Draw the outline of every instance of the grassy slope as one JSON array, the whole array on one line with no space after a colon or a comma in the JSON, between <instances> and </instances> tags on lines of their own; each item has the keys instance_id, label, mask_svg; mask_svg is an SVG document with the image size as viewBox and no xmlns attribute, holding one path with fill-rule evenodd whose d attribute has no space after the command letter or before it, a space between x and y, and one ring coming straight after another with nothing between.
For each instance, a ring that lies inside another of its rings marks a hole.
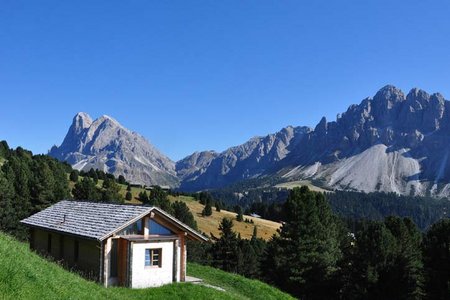
<instances>
[{"instance_id":1,"label":"grassy slope","mask_svg":"<svg viewBox=\"0 0 450 300\"><path fill-rule=\"evenodd\" d=\"M277 229L281 226L281 224L273 221L251 217L247 215L244 215L244 219L251 219L255 223L237 222L236 219L236 213L224 210L217 212L213 207L213 214L208 217L202 217L201 213L204 207L204 206L191 197L182 196L178 197L169 197L170 201L180 200L185 202L195 217L199 229L207 234L213 233L217 237L219 234L218 225L225 216L234 220L234 230L240 233L242 238L250 238L252 235L254 226L257 226L258 237L268 240L275 234Z\"/></svg>"},{"instance_id":2,"label":"grassy slope","mask_svg":"<svg viewBox=\"0 0 450 300\"><path fill-rule=\"evenodd\" d=\"M294 181L282 183L275 185L274 187L290 189L292 189L295 187L308 186L309 189L313 191L322 192L333 192L330 190L328 190L324 188L317 186L313 184L308 180L300 180L298 181Z\"/></svg>"},{"instance_id":3,"label":"grassy slope","mask_svg":"<svg viewBox=\"0 0 450 300\"><path fill-rule=\"evenodd\" d=\"M213 214L208 217L203 217L201 214L204 206L191 197L183 196L175 197L169 196L169 201L175 201L177 200L185 202L193 214L198 226L199 230L209 235L211 233L218 236L219 232L218 227L222 218L227 217L236 220L236 213L224 210L217 213L213 207ZM254 226L257 225L258 237L268 240L275 234L277 229L282 225L279 223L268 220L250 217L244 214L244 218L251 219L255 223L234 222L234 230L240 233L242 238L250 238L252 235ZM134 187L131 190L133 198L129 203L136 204L141 204L137 199L140 192L145 191L142 189ZM121 192L125 197L126 191L126 185L121 185ZM103 181L99 179L98 186L101 187ZM74 183L70 181L70 187L73 188Z\"/></svg>"},{"instance_id":4,"label":"grassy slope","mask_svg":"<svg viewBox=\"0 0 450 300\"><path fill-rule=\"evenodd\" d=\"M207 283L224 288L227 292L223 292L207 287L185 283L172 284L157 288L147 289L105 288L93 282L88 281L75 274L68 271L56 264L48 261L29 250L28 245L21 243L0 232L0 299L275 299L291 299L289 296L276 289L261 282L226 273L212 268L190 264L188 268L188 275L203 278Z\"/></svg>"}]
</instances>

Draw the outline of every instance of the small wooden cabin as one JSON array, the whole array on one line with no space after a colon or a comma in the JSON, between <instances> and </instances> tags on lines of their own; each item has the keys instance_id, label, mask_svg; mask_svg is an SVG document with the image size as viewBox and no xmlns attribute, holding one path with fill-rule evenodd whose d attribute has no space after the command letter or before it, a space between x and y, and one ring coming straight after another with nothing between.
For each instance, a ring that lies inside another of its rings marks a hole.
<instances>
[{"instance_id":1,"label":"small wooden cabin","mask_svg":"<svg viewBox=\"0 0 450 300\"><path fill-rule=\"evenodd\" d=\"M30 248L41 253L62 261L70 267L80 271L100 282L105 286L122 286L134 288L141 288L158 286L169 283L184 281L186 274L186 239L201 241L209 240L199 233L162 210L156 207L64 200L21 221L24 224L30 227Z\"/></svg>"}]
</instances>

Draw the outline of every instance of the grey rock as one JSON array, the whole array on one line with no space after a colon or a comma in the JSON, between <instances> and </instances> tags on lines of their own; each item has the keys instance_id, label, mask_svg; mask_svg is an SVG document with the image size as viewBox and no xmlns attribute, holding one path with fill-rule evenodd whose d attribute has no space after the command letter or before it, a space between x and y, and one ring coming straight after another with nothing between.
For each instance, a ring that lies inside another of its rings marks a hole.
<instances>
[{"instance_id":1,"label":"grey rock","mask_svg":"<svg viewBox=\"0 0 450 300\"><path fill-rule=\"evenodd\" d=\"M450 196L450 103L440 94L429 94L419 89L412 89L406 96L399 88L389 85L379 90L373 98L366 98L358 105L352 105L334 121L329 122L323 117L313 130L303 127L289 127L275 134L252 139L243 145L231 148L219 154L209 155L207 159L196 164L198 153L177 163L177 172L182 175L182 187L196 190L221 187L240 180L265 176L282 176L289 180L315 180L332 189L346 189L370 192L375 191L394 192L404 194L443 196ZM194 161L190 166L185 161Z\"/></svg>"},{"instance_id":2,"label":"grey rock","mask_svg":"<svg viewBox=\"0 0 450 300\"><path fill-rule=\"evenodd\" d=\"M66 161L79 170L99 169L117 176L122 174L129 182L150 185L156 184L174 187L180 185L175 170L175 163L150 144L144 137L125 128L113 118L105 115L93 121L87 113L78 113L75 117L61 146L52 148L49 152L50 155L62 161Z\"/></svg>"},{"instance_id":3,"label":"grey rock","mask_svg":"<svg viewBox=\"0 0 450 300\"><path fill-rule=\"evenodd\" d=\"M293 127L289 126L274 134L271 134L264 137L254 137L244 144L227 149L221 153L211 152L197 152L177 162L176 167L177 173L182 181L181 188L188 190L195 190L220 187L245 179L255 178L267 174L271 174L272 170L276 164L287 156L293 147L296 147L311 129L307 127Z\"/></svg>"}]
</instances>

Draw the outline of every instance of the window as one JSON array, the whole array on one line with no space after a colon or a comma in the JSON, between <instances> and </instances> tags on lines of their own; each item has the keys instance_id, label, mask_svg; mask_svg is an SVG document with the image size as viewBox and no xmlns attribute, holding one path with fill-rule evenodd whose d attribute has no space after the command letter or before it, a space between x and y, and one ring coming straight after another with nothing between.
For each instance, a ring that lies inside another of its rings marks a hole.
<instances>
[{"instance_id":1,"label":"window","mask_svg":"<svg viewBox=\"0 0 450 300\"><path fill-rule=\"evenodd\" d=\"M142 220L138 220L138 221L132 224L131 224L124 229L120 231L117 235L139 235L143 234L142 225Z\"/></svg>"},{"instance_id":2,"label":"window","mask_svg":"<svg viewBox=\"0 0 450 300\"><path fill-rule=\"evenodd\" d=\"M148 223L149 231L150 234L159 235L172 235L173 233L173 232L169 230L169 229L162 225L161 225L153 220L151 218Z\"/></svg>"},{"instance_id":3,"label":"window","mask_svg":"<svg viewBox=\"0 0 450 300\"><path fill-rule=\"evenodd\" d=\"M145 252L145 266L157 267L161 267L162 251L162 249L146 249Z\"/></svg>"}]
</instances>

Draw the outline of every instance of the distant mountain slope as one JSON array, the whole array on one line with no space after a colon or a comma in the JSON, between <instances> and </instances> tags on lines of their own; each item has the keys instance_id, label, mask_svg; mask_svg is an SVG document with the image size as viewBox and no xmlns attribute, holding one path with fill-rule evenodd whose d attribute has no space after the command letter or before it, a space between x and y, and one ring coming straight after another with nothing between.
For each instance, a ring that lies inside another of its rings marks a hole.
<instances>
[{"instance_id":1,"label":"distant mountain slope","mask_svg":"<svg viewBox=\"0 0 450 300\"><path fill-rule=\"evenodd\" d=\"M226 151L219 153L209 151L205 152L195 153L187 157L176 163L176 169L182 183L180 189L195 190L206 188L217 188L238 181L246 179L253 178L270 173L279 161L283 160L290 152L294 148L299 147L304 137L310 132L310 128L306 127L287 127L276 133L268 135L264 137L256 137L241 145L227 149Z\"/></svg>"},{"instance_id":2,"label":"distant mountain slope","mask_svg":"<svg viewBox=\"0 0 450 300\"><path fill-rule=\"evenodd\" d=\"M302 146L292 151L290 156L283 162L281 174L287 179L311 179L320 180L327 186L340 189L362 190L367 192L381 191L423 195L446 196L450 194L450 162L448 158L450 147L450 102L445 100L439 93L430 95L420 89L413 89L405 96L402 91L393 86L388 85L380 90L374 97L365 99L358 105L353 105L335 121L329 123L323 118Z\"/></svg>"},{"instance_id":3,"label":"distant mountain slope","mask_svg":"<svg viewBox=\"0 0 450 300\"><path fill-rule=\"evenodd\" d=\"M177 172L189 175L181 177L183 187L190 189L204 189L221 187L240 180L274 175L281 176L287 181L302 180L312 180L328 188L371 192L376 191L394 192L402 194L445 196L450 196L450 102L445 100L441 94L437 93L431 95L420 89L413 89L406 95L394 86L388 85L378 91L373 98L366 98L358 105L351 105L346 112L338 116L336 121L328 122L324 117L313 130L302 127L289 127L273 135L254 139L240 146L231 148L223 153L211 155L207 161L202 161L200 165L190 156L176 164Z\"/></svg>"},{"instance_id":4,"label":"distant mountain slope","mask_svg":"<svg viewBox=\"0 0 450 300\"><path fill-rule=\"evenodd\" d=\"M78 170L100 169L117 176L124 175L128 181L135 183L145 184L149 185L153 184L175 186L179 184L175 169L175 163L160 152L153 146L142 136L125 128L114 119L105 115L93 121L88 114L80 112L75 116L66 136L62 144L58 147L54 146L49 152L50 155L62 161L66 161Z\"/></svg>"}]
</instances>

